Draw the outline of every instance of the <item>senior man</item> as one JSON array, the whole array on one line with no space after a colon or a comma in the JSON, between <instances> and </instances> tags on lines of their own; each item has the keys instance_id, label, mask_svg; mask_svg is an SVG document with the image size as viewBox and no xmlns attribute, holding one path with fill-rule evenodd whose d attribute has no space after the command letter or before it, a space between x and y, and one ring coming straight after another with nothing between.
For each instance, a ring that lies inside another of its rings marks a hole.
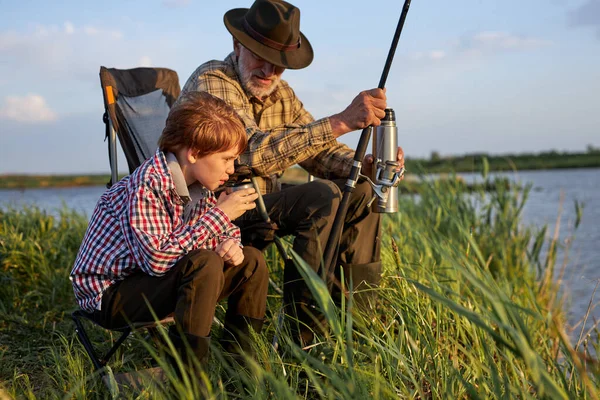
<instances>
[{"instance_id":1,"label":"senior man","mask_svg":"<svg viewBox=\"0 0 600 400\"><path fill-rule=\"evenodd\" d=\"M323 253L341 197L341 192L353 162L354 150L335 140L344 134L373 125L378 126L385 115L386 91L378 88L360 92L342 112L317 120L307 111L290 86L281 77L285 69L303 69L313 61L313 50L309 41L300 30L300 10L287 2L278 0L256 0L249 9L240 8L229 10L224 16L225 26L233 37L233 52L222 61L208 61L197 68L183 87L182 94L191 91L206 91L224 100L236 110L244 122L249 142L248 148L240 157L241 163L249 165L261 179L261 189L270 218L276 225L278 235L294 234L293 248L316 272L323 273ZM343 268L347 278L351 273L355 288L362 284L378 285L381 274L380 249L380 215L370 211L368 204L374 193L367 182L359 181L353 192L337 254L337 266ZM287 262L284 273L284 302L286 313L302 323L298 326L292 323L295 339L304 346L313 339L314 306L310 291L293 264ZM257 228L262 220L258 212L252 211L234 221L241 228L243 240L254 243L261 241L264 230ZM320 179L300 185L282 185L279 179L285 169L297 164ZM363 172L368 172L372 166L372 156L366 155ZM397 157L401 167L404 163L403 150L398 148Z\"/></svg>"}]
</instances>

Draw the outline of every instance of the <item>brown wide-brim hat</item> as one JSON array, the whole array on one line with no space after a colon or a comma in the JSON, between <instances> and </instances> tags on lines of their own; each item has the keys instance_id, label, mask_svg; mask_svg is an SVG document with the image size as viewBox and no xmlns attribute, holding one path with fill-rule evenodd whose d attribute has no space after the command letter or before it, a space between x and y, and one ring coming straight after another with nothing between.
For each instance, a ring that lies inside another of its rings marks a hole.
<instances>
[{"instance_id":1,"label":"brown wide-brim hat","mask_svg":"<svg viewBox=\"0 0 600 400\"><path fill-rule=\"evenodd\" d=\"M250 9L242 8L233 9L225 13L224 18L225 26L232 35L236 39L246 48L261 58L277 66L292 69L301 69L307 67L312 61L314 56L312 47L307 39L300 31L300 10L287 2L279 0L256 0Z\"/></svg>"}]
</instances>

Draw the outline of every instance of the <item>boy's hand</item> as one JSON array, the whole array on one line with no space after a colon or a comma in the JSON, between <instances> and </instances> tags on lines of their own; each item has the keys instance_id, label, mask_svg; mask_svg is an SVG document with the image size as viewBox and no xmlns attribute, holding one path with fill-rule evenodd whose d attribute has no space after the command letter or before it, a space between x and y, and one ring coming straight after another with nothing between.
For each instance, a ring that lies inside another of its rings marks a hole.
<instances>
[{"instance_id":1,"label":"boy's hand","mask_svg":"<svg viewBox=\"0 0 600 400\"><path fill-rule=\"evenodd\" d=\"M243 251L239 246L237 242L232 239L228 239L218 244L215 250L219 256L221 256L225 262L231 264L235 266L240 265L244 259Z\"/></svg>"},{"instance_id":2,"label":"boy's hand","mask_svg":"<svg viewBox=\"0 0 600 400\"><path fill-rule=\"evenodd\" d=\"M227 194L222 192L217 201L217 206L232 220L234 220L240 216L245 212L256 207L255 200L259 197L254 188L247 188Z\"/></svg>"}]
</instances>

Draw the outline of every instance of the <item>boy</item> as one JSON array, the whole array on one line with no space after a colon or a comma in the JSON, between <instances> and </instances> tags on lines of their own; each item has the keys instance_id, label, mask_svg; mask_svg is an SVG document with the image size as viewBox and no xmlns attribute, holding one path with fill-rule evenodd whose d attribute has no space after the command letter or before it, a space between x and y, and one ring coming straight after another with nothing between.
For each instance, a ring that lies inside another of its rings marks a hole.
<instances>
[{"instance_id":1,"label":"boy","mask_svg":"<svg viewBox=\"0 0 600 400\"><path fill-rule=\"evenodd\" d=\"M173 107L169 114L156 154L102 195L93 213L71 274L75 294L80 307L91 314L100 325L112 329L124 326L131 322L153 322L150 307L160 319L173 312L176 324L169 329L169 336L180 353L186 355L186 341L195 356L205 365L208 354L211 326L218 301L228 296L228 307L225 319L225 328L231 339L245 350L250 350L249 328L260 332L266 307L268 273L264 257L256 248L241 246L239 229L230 222L254 207L258 196L252 188L215 196L213 191L223 184L234 171L234 161L247 145L247 138L243 124L233 109L223 101L205 92L194 92L185 96L187 101ZM225 350L240 350L232 345Z\"/></svg>"}]
</instances>

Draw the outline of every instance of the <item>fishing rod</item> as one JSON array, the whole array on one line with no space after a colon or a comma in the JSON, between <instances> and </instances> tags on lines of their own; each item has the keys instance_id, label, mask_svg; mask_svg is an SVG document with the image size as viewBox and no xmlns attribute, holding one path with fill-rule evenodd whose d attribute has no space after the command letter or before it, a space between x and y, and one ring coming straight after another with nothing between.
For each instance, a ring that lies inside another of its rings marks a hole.
<instances>
[{"instance_id":1,"label":"fishing rod","mask_svg":"<svg viewBox=\"0 0 600 400\"><path fill-rule=\"evenodd\" d=\"M373 129L373 125L363 128L355 154L353 164L347 181L343 190L343 196L340 204L338 208L326 246L324 254L324 268L326 268L329 289L331 290L333 283L336 279L335 274L336 261L333 257L336 255L344 223L349 206L350 198L358 180L362 166L362 164ZM401 15L399 20L379 83L378 88L383 89L385 85L407 14L410 6L411 0L405 0Z\"/></svg>"}]
</instances>

